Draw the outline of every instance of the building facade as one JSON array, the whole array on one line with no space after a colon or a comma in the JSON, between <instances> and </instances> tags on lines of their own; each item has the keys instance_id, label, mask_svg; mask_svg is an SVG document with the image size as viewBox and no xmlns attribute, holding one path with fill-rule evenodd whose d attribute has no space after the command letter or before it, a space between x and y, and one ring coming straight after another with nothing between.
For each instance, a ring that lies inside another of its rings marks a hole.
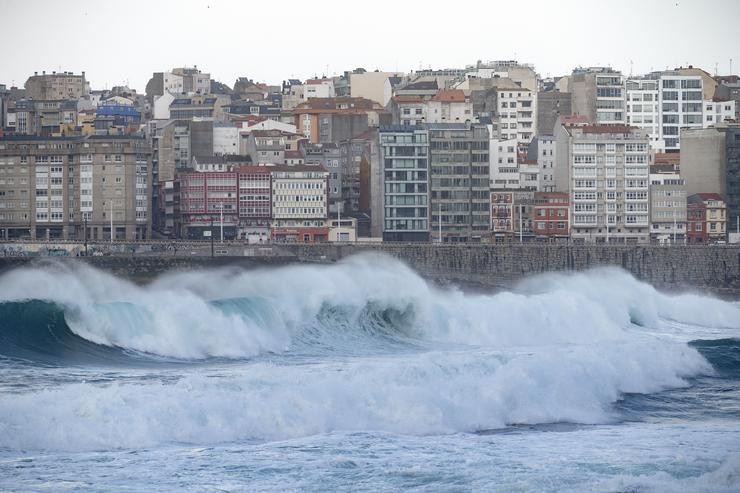
<instances>
[{"instance_id":1,"label":"building facade","mask_svg":"<svg viewBox=\"0 0 740 493\"><path fill-rule=\"evenodd\" d=\"M650 173L650 235L652 243L667 244L684 243L686 238L686 210L687 210L685 181L676 173Z\"/></svg>"},{"instance_id":2,"label":"building facade","mask_svg":"<svg viewBox=\"0 0 740 493\"><path fill-rule=\"evenodd\" d=\"M63 137L51 138L17 136L0 138L0 237L5 238L98 240L103 241L148 239L151 235L151 148L146 140L138 137L118 136Z\"/></svg>"},{"instance_id":3,"label":"building facade","mask_svg":"<svg viewBox=\"0 0 740 493\"><path fill-rule=\"evenodd\" d=\"M687 238L689 243L713 243L719 241L725 241L726 237L726 226L727 218L726 205L723 199L719 194L711 193L697 193L687 197Z\"/></svg>"},{"instance_id":4,"label":"building facade","mask_svg":"<svg viewBox=\"0 0 740 493\"><path fill-rule=\"evenodd\" d=\"M383 240L388 241L429 241L430 235L429 182L430 163L429 158L429 135L427 130L420 126L382 126L379 131L380 149L380 160L382 164L383 222Z\"/></svg>"},{"instance_id":5,"label":"building facade","mask_svg":"<svg viewBox=\"0 0 740 493\"><path fill-rule=\"evenodd\" d=\"M571 226L571 238L578 242L645 243L649 241L649 139L645 133L632 127L621 125L564 125L557 129L557 162L555 176L555 191L567 191L569 195Z\"/></svg>"},{"instance_id":6,"label":"building facade","mask_svg":"<svg viewBox=\"0 0 740 493\"><path fill-rule=\"evenodd\" d=\"M485 125L451 124L427 124L429 138L429 151L431 176L430 197L430 240L440 242L479 242L486 237L489 227L489 137Z\"/></svg>"}]
</instances>

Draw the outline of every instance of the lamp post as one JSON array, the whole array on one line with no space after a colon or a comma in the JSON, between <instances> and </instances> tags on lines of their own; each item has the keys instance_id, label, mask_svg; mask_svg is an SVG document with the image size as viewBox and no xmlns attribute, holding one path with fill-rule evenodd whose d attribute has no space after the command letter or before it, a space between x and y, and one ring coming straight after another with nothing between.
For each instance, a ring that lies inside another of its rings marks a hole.
<instances>
[{"instance_id":1,"label":"lamp post","mask_svg":"<svg viewBox=\"0 0 740 493\"><path fill-rule=\"evenodd\" d=\"M84 211L83 213L84 225L84 241L85 255L87 258L88 254L88 250L87 233L88 229L87 224L87 215Z\"/></svg>"},{"instance_id":2,"label":"lamp post","mask_svg":"<svg viewBox=\"0 0 740 493\"><path fill-rule=\"evenodd\" d=\"M210 235L211 249L211 256L213 259L214 255L214 244L213 229L214 223L213 216L211 216L210 227L210 232L209 230Z\"/></svg>"}]
</instances>

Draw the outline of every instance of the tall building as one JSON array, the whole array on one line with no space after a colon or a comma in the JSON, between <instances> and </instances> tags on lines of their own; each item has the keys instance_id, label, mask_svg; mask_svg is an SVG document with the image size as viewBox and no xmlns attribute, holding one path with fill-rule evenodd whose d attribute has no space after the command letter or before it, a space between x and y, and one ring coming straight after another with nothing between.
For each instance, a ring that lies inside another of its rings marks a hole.
<instances>
[{"instance_id":1,"label":"tall building","mask_svg":"<svg viewBox=\"0 0 740 493\"><path fill-rule=\"evenodd\" d=\"M740 125L735 125L728 128L725 135L726 175L726 192L725 196L727 205L728 225L728 230L736 232L740 223Z\"/></svg>"},{"instance_id":2,"label":"tall building","mask_svg":"<svg viewBox=\"0 0 740 493\"><path fill-rule=\"evenodd\" d=\"M329 173L321 166L302 165L284 166L270 166L272 188L271 192L272 204L272 223L271 234L273 239L279 242L300 243L328 241L328 198L327 194Z\"/></svg>"},{"instance_id":3,"label":"tall building","mask_svg":"<svg viewBox=\"0 0 740 493\"><path fill-rule=\"evenodd\" d=\"M429 151L431 178L430 213L431 217L430 230L432 240L439 242L480 242L487 234L489 227L489 137L487 128L483 125L477 125L448 123L448 124L427 124L429 139Z\"/></svg>"},{"instance_id":4,"label":"tall building","mask_svg":"<svg viewBox=\"0 0 740 493\"><path fill-rule=\"evenodd\" d=\"M650 233L651 241L657 243L684 243L686 236L686 188L685 181L676 173L650 173L650 220L651 226Z\"/></svg>"},{"instance_id":5,"label":"tall building","mask_svg":"<svg viewBox=\"0 0 740 493\"><path fill-rule=\"evenodd\" d=\"M580 242L644 243L649 241L649 140L646 134L638 129L623 125L588 125L566 124L556 129L557 149L557 163L555 169L555 191L568 192L571 211L571 239Z\"/></svg>"},{"instance_id":6,"label":"tall building","mask_svg":"<svg viewBox=\"0 0 740 493\"><path fill-rule=\"evenodd\" d=\"M85 79L85 72L83 71L80 75L76 75L71 72L53 72L47 75L44 71L40 76L36 71L33 76L29 77L25 83L26 97L30 99L39 100L54 100L79 99L90 92Z\"/></svg>"},{"instance_id":7,"label":"tall building","mask_svg":"<svg viewBox=\"0 0 740 493\"><path fill-rule=\"evenodd\" d=\"M572 115L571 93L562 92L555 90L551 91L541 91L537 93L537 132L540 134L551 135L554 130L557 118L564 115Z\"/></svg>"},{"instance_id":8,"label":"tall building","mask_svg":"<svg viewBox=\"0 0 740 493\"><path fill-rule=\"evenodd\" d=\"M12 136L0 138L0 238L97 240L102 241L148 239L151 234L151 148L145 139L131 136L45 137Z\"/></svg>"},{"instance_id":9,"label":"tall building","mask_svg":"<svg viewBox=\"0 0 740 493\"><path fill-rule=\"evenodd\" d=\"M625 123L625 103L623 77L621 73L609 67L576 68L568 79L568 91L571 95L571 105L573 114L578 114L586 117L592 122L599 124L614 124Z\"/></svg>"},{"instance_id":10,"label":"tall building","mask_svg":"<svg viewBox=\"0 0 740 493\"><path fill-rule=\"evenodd\" d=\"M665 143L661 136L662 130L660 91L660 82L657 78L629 78L625 83L626 97L626 124L642 129L649 135L651 148L656 152L665 152Z\"/></svg>"},{"instance_id":11,"label":"tall building","mask_svg":"<svg viewBox=\"0 0 740 493\"><path fill-rule=\"evenodd\" d=\"M379 131L380 151L380 160L382 164L383 222L383 240L388 241L428 241L430 236L429 183L430 164L429 159L429 137L427 129L420 126L381 126ZM373 221L380 219L373 214Z\"/></svg>"},{"instance_id":12,"label":"tall building","mask_svg":"<svg viewBox=\"0 0 740 493\"><path fill-rule=\"evenodd\" d=\"M665 151L680 150L680 133L683 128L703 128L703 112L704 108L702 100L703 90L702 78L697 75L684 75L674 72L664 72L660 76L661 126L660 134L665 143Z\"/></svg>"}]
</instances>

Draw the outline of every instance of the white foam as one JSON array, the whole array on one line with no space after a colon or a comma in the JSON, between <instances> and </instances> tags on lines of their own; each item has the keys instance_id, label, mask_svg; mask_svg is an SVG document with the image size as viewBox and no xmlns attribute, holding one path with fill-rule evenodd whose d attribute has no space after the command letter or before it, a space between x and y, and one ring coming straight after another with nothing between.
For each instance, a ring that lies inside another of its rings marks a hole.
<instances>
[{"instance_id":1,"label":"white foam","mask_svg":"<svg viewBox=\"0 0 740 493\"><path fill-rule=\"evenodd\" d=\"M166 275L147 286L138 286L83 265L73 268L15 270L0 278L0 300L45 299L68 306L67 321L75 333L97 343L181 358L230 357L236 358L288 349L298 332L314 324L323 306L342 306L352 323L367 305L413 313L410 333L419 339L444 343L491 346L499 348L552 344L576 344L629 340L632 336L631 319L642 325L645 332L664 333L672 326L660 323L665 319L717 328L727 337L740 337L740 306L697 295L667 296L618 269L601 269L581 274L540 276L524 282L518 291L493 295L468 295L456 290L436 290L399 261L376 255L360 255L331 266L296 266L254 271L215 270ZM229 298L259 299L260 309L243 311L218 309L210 301Z\"/></svg>"},{"instance_id":2,"label":"white foam","mask_svg":"<svg viewBox=\"0 0 740 493\"><path fill-rule=\"evenodd\" d=\"M684 377L711 370L698 353L678 342L648 345L638 340L629 343L552 347L515 351L476 350L433 352L284 365L253 363L213 370L191 369L175 382L148 378L135 383L95 384L68 384L21 394L0 393L0 447L31 449L97 449L145 447L174 442L205 444L251 439L275 440L338 431L378 430L415 435L467 432L504 427L509 424L562 422L603 423L614 419L610 407L624 392L649 392L685 385Z\"/></svg>"}]
</instances>

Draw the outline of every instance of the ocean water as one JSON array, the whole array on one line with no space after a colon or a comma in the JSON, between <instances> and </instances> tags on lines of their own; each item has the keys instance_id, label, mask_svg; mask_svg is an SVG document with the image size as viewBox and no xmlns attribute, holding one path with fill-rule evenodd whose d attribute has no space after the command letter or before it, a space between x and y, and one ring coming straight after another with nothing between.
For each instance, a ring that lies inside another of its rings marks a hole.
<instances>
[{"instance_id":1,"label":"ocean water","mask_svg":"<svg viewBox=\"0 0 740 493\"><path fill-rule=\"evenodd\" d=\"M12 271L0 277L0 491L463 491L740 492L740 303L695 294L667 295L617 269L533 277L504 293L474 293L431 286L400 262L377 255L360 255L332 265L304 265L248 271L226 269L165 275L142 287L84 265L51 264Z\"/></svg>"}]
</instances>

